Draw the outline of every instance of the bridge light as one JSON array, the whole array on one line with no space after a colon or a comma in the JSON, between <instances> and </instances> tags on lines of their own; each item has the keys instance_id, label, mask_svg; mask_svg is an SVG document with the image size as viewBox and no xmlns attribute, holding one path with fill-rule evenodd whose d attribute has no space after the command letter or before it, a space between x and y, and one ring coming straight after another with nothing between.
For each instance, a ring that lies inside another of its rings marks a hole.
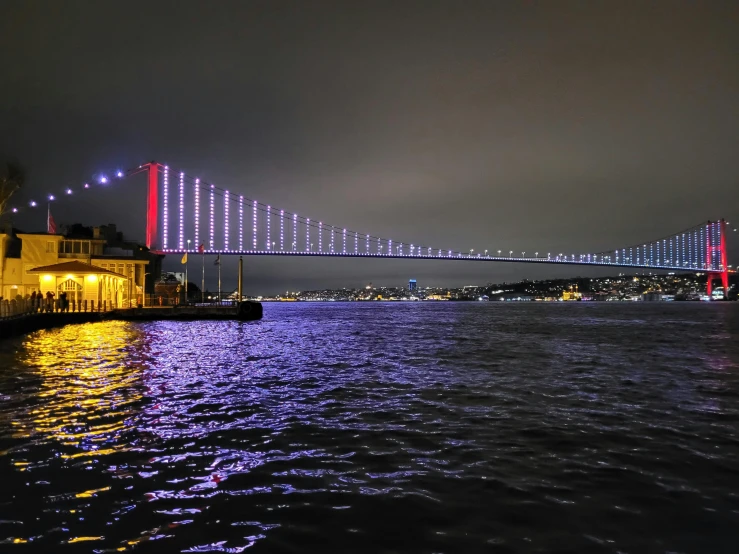
<instances>
[{"instance_id":1,"label":"bridge light","mask_svg":"<svg viewBox=\"0 0 739 554\"><path fill-rule=\"evenodd\" d=\"M30 201L29 203L30 207L36 207L37 205L38 204L34 201Z\"/></svg>"},{"instance_id":2,"label":"bridge light","mask_svg":"<svg viewBox=\"0 0 739 554\"><path fill-rule=\"evenodd\" d=\"M257 210L258 204L256 200L254 200L252 210L253 228L252 249L255 250L257 249Z\"/></svg>"},{"instance_id":3,"label":"bridge light","mask_svg":"<svg viewBox=\"0 0 739 554\"><path fill-rule=\"evenodd\" d=\"M284 250L284 210L280 210L280 251Z\"/></svg>"},{"instance_id":4,"label":"bridge light","mask_svg":"<svg viewBox=\"0 0 739 554\"><path fill-rule=\"evenodd\" d=\"M293 237L292 250L295 252L297 249L297 228L298 230L297 223L297 214L293 214Z\"/></svg>"},{"instance_id":5,"label":"bridge light","mask_svg":"<svg viewBox=\"0 0 739 554\"><path fill-rule=\"evenodd\" d=\"M169 170L168 166L164 166L163 179L163 209L162 213L163 233L163 247L166 251L168 247L168 198Z\"/></svg>"},{"instance_id":6,"label":"bridge light","mask_svg":"<svg viewBox=\"0 0 739 554\"><path fill-rule=\"evenodd\" d=\"M108 179L104 176L102 176L99 181L102 184L106 184L108 181Z\"/></svg>"},{"instance_id":7,"label":"bridge light","mask_svg":"<svg viewBox=\"0 0 739 554\"><path fill-rule=\"evenodd\" d=\"M69 187L66 191L67 196L68 195L71 195L72 193L72 191Z\"/></svg>"},{"instance_id":8,"label":"bridge light","mask_svg":"<svg viewBox=\"0 0 739 554\"><path fill-rule=\"evenodd\" d=\"M184 174L182 171L179 176L179 239L178 244L180 249L184 248L183 247L184 229Z\"/></svg>"},{"instance_id":9,"label":"bridge light","mask_svg":"<svg viewBox=\"0 0 739 554\"><path fill-rule=\"evenodd\" d=\"M243 202L244 198L240 195L238 200L239 218L239 251L243 251Z\"/></svg>"},{"instance_id":10,"label":"bridge light","mask_svg":"<svg viewBox=\"0 0 739 554\"><path fill-rule=\"evenodd\" d=\"M12 208L12 213L18 213L18 209L16 208Z\"/></svg>"},{"instance_id":11,"label":"bridge light","mask_svg":"<svg viewBox=\"0 0 739 554\"><path fill-rule=\"evenodd\" d=\"M84 186L85 189L89 189L90 185L87 183L85 183Z\"/></svg>"},{"instance_id":12,"label":"bridge light","mask_svg":"<svg viewBox=\"0 0 739 554\"><path fill-rule=\"evenodd\" d=\"M49 201L54 201L55 199L54 195L49 195L48 198Z\"/></svg>"},{"instance_id":13,"label":"bridge light","mask_svg":"<svg viewBox=\"0 0 739 554\"><path fill-rule=\"evenodd\" d=\"M116 173L116 175L118 178L122 178L124 175L122 171L118 170Z\"/></svg>"}]
</instances>

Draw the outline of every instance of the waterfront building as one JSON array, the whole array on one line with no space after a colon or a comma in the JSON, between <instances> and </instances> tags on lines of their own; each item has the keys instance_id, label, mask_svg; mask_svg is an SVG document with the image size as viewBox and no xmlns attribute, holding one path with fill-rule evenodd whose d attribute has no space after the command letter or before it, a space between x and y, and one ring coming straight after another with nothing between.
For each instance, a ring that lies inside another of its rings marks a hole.
<instances>
[{"instance_id":1,"label":"waterfront building","mask_svg":"<svg viewBox=\"0 0 739 554\"><path fill-rule=\"evenodd\" d=\"M105 301L112 306L123 306L141 304L144 295L147 270L151 257L145 248L123 243L110 244L104 234L115 226L107 226L95 229L92 237L79 238L47 233L0 233L0 296L6 299L13 299L19 296L27 298L35 291L39 293L53 292L58 299L60 292L66 292L69 300L77 302L98 302ZM155 266L160 268L160 259L157 259Z\"/></svg>"},{"instance_id":2,"label":"waterfront building","mask_svg":"<svg viewBox=\"0 0 739 554\"><path fill-rule=\"evenodd\" d=\"M410 279L409 282L409 288L408 290L412 292L417 290L417 283L416 279Z\"/></svg>"}]
</instances>

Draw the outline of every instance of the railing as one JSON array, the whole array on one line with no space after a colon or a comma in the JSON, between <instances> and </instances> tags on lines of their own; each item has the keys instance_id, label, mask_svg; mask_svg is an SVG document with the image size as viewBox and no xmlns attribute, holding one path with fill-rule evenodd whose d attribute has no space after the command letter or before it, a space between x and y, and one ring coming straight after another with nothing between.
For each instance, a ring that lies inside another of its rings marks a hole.
<instances>
[{"instance_id":1,"label":"railing","mask_svg":"<svg viewBox=\"0 0 739 554\"><path fill-rule=\"evenodd\" d=\"M0 300L0 319L6 319L42 314L67 312L106 312L120 307L113 302L103 301L98 302L85 300L78 302L71 300L64 302L60 299L54 299L50 300L45 298L35 299L23 299Z\"/></svg>"},{"instance_id":2,"label":"railing","mask_svg":"<svg viewBox=\"0 0 739 554\"><path fill-rule=\"evenodd\" d=\"M146 294L145 303L141 305L144 307L163 307L188 306L209 306L236 307L236 300L231 300L221 299L221 301L207 299L203 302L200 294L195 294L191 293L189 300L184 299L184 295L180 296L175 295L169 296L166 294ZM136 307L143 302L140 295L132 300L131 307ZM124 301L123 307L127 307L127 301Z\"/></svg>"},{"instance_id":3,"label":"railing","mask_svg":"<svg viewBox=\"0 0 739 554\"><path fill-rule=\"evenodd\" d=\"M143 298L139 296L131 299L131 303L126 299L119 303L104 300L99 302L84 300L78 302L73 299L65 302L57 298L50 300L45 298L37 299L22 299L0 300L0 319L6 319L41 314L69 312L81 313L86 312L105 312L117 309L144 307ZM188 303L177 297L168 297L164 295L146 295L145 307L149 308L164 307L236 307L236 302L232 300L210 301L201 302L199 298L191 298Z\"/></svg>"}]
</instances>

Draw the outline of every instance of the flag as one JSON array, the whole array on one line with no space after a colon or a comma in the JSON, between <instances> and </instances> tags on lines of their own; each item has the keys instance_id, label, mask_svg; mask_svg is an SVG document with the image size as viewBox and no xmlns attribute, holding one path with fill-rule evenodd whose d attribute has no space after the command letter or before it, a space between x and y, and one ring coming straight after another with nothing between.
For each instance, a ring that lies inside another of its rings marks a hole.
<instances>
[{"instance_id":1,"label":"flag","mask_svg":"<svg viewBox=\"0 0 739 554\"><path fill-rule=\"evenodd\" d=\"M57 231L56 224L51 214L50 210L50 206L48 207L47 216L47 230L48 234L56 234Z\"/></svg>"},{"instance_id":2,"label":"flag","mask_svg":"<svg viewBox=\"0 0 739 554\"><path fill-rule=\"evenodd\" d=\"M181 260L181 264L186 264L188 260L188 253L185 253L182 258Z\"/></svg>"},{"instance_id":3,"label":"flag","mask_svg":"<svg viewBox=\"0 0 739 554\"><path fill-rule=\"evenodd\" d=\"M216 259L214 263L214 265L220 265L221 263L220 258L220 254L219 254Z\"/></svg>"},{"instance_id":4,"label":"flag","mask_svg":"<svg viewBox=\"0 0 739 554\"><path fill-rule=\"evenodd\" d=\"M203 254L205 250L204 248L204 244L201 243L198 248L198 252L202 254Z\"/></svg>"}]
</instances>

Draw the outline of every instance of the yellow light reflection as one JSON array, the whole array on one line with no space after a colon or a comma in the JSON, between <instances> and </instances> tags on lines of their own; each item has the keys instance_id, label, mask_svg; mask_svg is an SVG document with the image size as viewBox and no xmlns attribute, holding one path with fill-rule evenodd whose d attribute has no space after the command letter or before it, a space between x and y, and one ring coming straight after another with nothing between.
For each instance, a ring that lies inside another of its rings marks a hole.
<instances>
[{"instance_id":1,"label":"yellow light reflection","mask_svg":"<svg viewBox=\"0 0 739 554\"><path fill-rule=\"evenodd\" d=\"M87 280L90 282L95 282L98 280L98 276L96 275L92 275L92 274L87 276Z\"/></svg>"},{"instance_id":2,"label":"yellow light reflection","mask_svg":"<svg viewBox=\"0 0 739 554\"><path fill-rule=\"evenodd\" d=\"M76 494L75 496L78 498L88 498L96 496L97 493L107 491L111 489L110 485L109 487L98 488L100 489L95 489Z\"/></svg>"},{"instance_id":3,"label":"yellow light reflection","mask_svg":"<svg viewBox=\"0 0 739 554\"><path fill-rule=\"evenodd\" d=\"M143 369L136 354L131 352L131 345L137 342L140 331L129 323L111 321L82 325L71 325L62 328L30 335L21 353L23 363L40 378L39 386L27 411L15 414L12 428L14 437L58 441L60 458L69 459L104 456L127 450L128 441L120 439L122 435L134 429L134 420L143 391ZM108 489L82 492L83 498ZM18 460L16 467L24 464L24 460Z\"/></svg>"},{"instance_id":4,"label":"yellow light reflection","mask_svg":"<svg viewBox=\"0 0 739 554\"><path fill-rule=\"evenodd\" d=\"M79 542L103 540L105 538L101 536L90 537L86 536L82 536L80 537L75 537L68 540L68 544L71 544Z\"/></svg>"}]
</instances>

